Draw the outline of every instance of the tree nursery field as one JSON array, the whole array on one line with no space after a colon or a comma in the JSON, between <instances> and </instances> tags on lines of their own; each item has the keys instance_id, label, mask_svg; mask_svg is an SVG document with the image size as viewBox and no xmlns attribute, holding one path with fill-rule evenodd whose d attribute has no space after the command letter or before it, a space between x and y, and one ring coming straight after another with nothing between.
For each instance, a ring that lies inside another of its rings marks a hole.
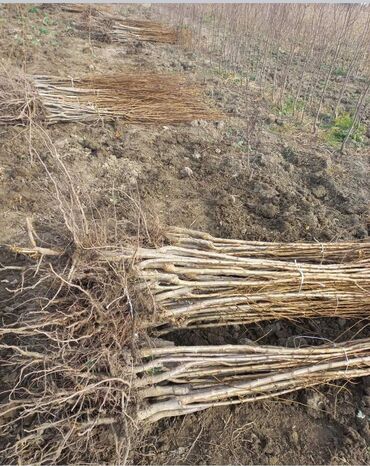
<instances>
[{"instance_id":1,"label":"tree nursery field","mask_svg":"<svg viewBox=\"0 0 370 466\"><path fill-rule=\"evenodd\" d=\"M370 89L370 9L368 5L300 4L0 4L0 326L0 464L218 464L370 464L370 243L369 239Z\"/></svg>"}]
</instances>

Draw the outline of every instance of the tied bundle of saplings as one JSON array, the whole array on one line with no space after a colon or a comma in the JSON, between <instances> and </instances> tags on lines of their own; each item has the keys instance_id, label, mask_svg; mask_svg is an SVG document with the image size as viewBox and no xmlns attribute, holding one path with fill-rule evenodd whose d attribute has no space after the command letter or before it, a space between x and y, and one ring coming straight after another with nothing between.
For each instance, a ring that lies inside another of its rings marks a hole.
<instances>
[{"instance_id":1,"label":"tied bundle of saplings","mask_svg":"<svg viewBox=\"0 0 370 466\"><path fill-rule=\"evenodd\" d=\"M126 18L118 14L111 13L108 9L101 6L97 7L91 7L91 5L65 5L61 8L66 11L81 14L81 18L76 24L77 29L82 32L87 32L89 36L98 39L106 38L111 41L120 42L126 42L131 39L140 41L157 43L174 44L178 42L182 36L179 30L176 28L168 26L159 22L146 19L138 19Z\"/></svg>"},{"instance_id":2,"label":"tied bundle of saplings","mask_svg":"<svg viewBox=\"0 0 370 466\"><path fill-rule=\"evenodd\" d=\"M180 40L182 36L179 30L172 27L166 26L158 22L145 20L123 19L114 22L111 34L112 40L119 42L124 42L128 39L134 39L147 42L152 42L174 44Z\"/></svg>"},{"instance_id":3,"label":"tied bundle of saplings","mask_svg":"<svg viewBox=\"0 0 370 466\"><path fill-rule=\"evenodd\" d=\"M0 124L24 124L33 119L42 119L48 124L63 122L82 122L97 121L102 118L109 119L120 118L130 123L145 124L176 124L200 119L209 120L221 119L220 113L208 105L199 87L181 75L148 71L129 71L112 74L91 75L83 78L68 78L52 76L23 76L22 79L12 80L13 73L9 70L0 76L0 109L3 109L0 118Z\"/></svg>"},{"instance_id":4,"label":"tied bundle of saplings","mask_svg":"<svg viewBox=\"0 0 370 466\"><path fill-rule=\"evenodd\" d=\"M89 230L83 213L79 234L70 216L82 208L74 191L69 189L69 195L77 198L73 208L64 211L67 228L74 234L67 247L55 247L39 239L30 222L28 226L30 246L10 246L10 252L23 257L24 262L2 266L13 301L8 299L1 326L1 358L10 373L3 388L3 400L0 411L2 437L7 439L2 455L8 462L37 463L126 462L131 444L138 438L143 425L168 417L186 414L217 406L256 401L288 393L305 387L370 375L370 339L298 348L271 347L257 344L177 347L153 336L179 328L245 323L275 318L295 319L315 316L365 317L369 301L369 244L365 242L280 244L218 239L196 231L171 228L164 234L164 244L143 248L128 240L120 248L85 240ZM235 299L245 300L235 306Z\"/></svg>"},{"instance_id":5,"label":"tied bundle of saplings","mask_svg":"<svg viewBox=\"0 0 370 466\"><path fill-rule=\"evenodd\" d=\"M339 379L344 380L370 375L370 338L343 343L323 344L315 347L291 348L253 344L246 345L188 346L175 347L171 346L156 348L143 348L138 353L143 361L142 365L134 367L134 371L140 378L135 381L135 385L138 389L139 397L146 402L138 406L138 419L154 422L162 418L193 413L212 407L254 402L274 397L281 397L291 392L321 384L331 383Z\"/></svg>"},{"instance_id":6,"label":"tied bundle of saplings","mask_svg":"<svg viewBox=\"0 0 370 466\"><path fill-rule=\"evenodd\" d=\"M289 319L329 317L354 318L367 318L370 310L370 242L306 243L283 243L253 242L215 238L205 233L178 228L170 228L166 234L168 244L155 249L138 248L135 252L134 270L136 279L135 288L147 298L148 306L155 309L151 320L142 324L156 330L157 336L178 329L188 329L212 327L234 324L248 324L275 319ZM109 250L102 254L103 260L115 261L128 260L133 254L131 250L119 251Z\"/></svg>"}]
</instances>

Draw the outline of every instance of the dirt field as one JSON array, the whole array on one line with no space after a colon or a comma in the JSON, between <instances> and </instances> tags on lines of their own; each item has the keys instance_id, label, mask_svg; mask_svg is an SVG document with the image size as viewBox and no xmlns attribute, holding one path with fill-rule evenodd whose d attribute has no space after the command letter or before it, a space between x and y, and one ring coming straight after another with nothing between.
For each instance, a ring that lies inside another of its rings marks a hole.
<instances>
[{"instance_id":1,"label":"dirt field","mask_svg":"<svg viewBox=\"0 0 370 466\"><path fill-rule=\"evenodd\" d=\"M367 238L369 233L368 210L370 197L369 172L369 137L361 148L349 147L345 154L339 153L318 137L293 125L289 119L274 114L268 101L254 87L246 88L222 77L210 66L208 58L178 45L153 44L131 40L126 43L111 43L81 34L76 27L77 13L63 11L57 6L42 8L0 6L0 58L2 66L24 67L27 73L77 76L92 72L109 73L127 68L178 71L201 84L207 97L224 115L223 121L211 122L194 120L191 124L153 126L131 125L120 120L90 124L57 124L46 128L68 169L89 192L98 209L113 205L118 218L128 218L129 196L140 201L141 208L149 220L159 224L189 227L227 238L280 241L330 241ZM143 464L368 464L370 460L370 433L367 420L357 414L364 409L362 380L355 383L337 384L292 394L283 399L209 410L198 414L161 421L147 433L143 442L131 455L131 463ZM28 215L42 220L51 215L54 204L47 192L51 187L42 168L30 155L29 144L39 147L39 141L30 139L32 133L24 126L0 126L0 244L27 243L25 226ZM237 343L246 338L270 344L291 345L293 334L320 341L339 337L370 336L366 327L339 319L326 320L268 323L256 326L172 334L175 342L204 344ZM150 17L153 13L151 7L116 7L136 18ZM1 263L10 260L4 247L1 252Z\"/></svg>"}]
</instances>

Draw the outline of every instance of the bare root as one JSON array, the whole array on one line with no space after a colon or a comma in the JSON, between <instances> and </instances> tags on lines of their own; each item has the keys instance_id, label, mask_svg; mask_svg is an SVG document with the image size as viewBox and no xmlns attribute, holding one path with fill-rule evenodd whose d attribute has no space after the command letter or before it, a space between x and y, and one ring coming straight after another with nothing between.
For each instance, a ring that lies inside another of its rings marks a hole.
<instances>
[{"instance_id":1,"label":"bare root","mask_svg":"<svg viewBox=\"0 0 370 466\"><path fill-rule=\"evenodd\" d=\"M13 68L2 65L0 68L0 125L15 124L26 124L35 119L43 118L44 111L39 94L32 82L26 75L19 70L14 70Z\"/></svg>"},{"instance_id":2,"label":"bare root","mask_svg":"<svg viewBox=\"0 0 370 466\"><path fill-rule=\"evenodd\" d=\"M83 462L95 463L110 462L121 463L127 457L130 439L136 428L130 413L132 394L132 351L135 346L134 331L135 323L125 282L125 271L119 266L94 264L90 254L86 262L81 258L65 254L55 258L56 252L35 246L21 249L17 252L39 258L38 264L23 267L16 289L10 289L14 302L4 314L4 322L0 329L0 352L3 367L10 375L2 391L3 402L0 407L1 430L3 437L8 439L8 444L2 454L6 462L32 463L43 464L58 463L71 464Z\"/></svg>"}]
</instances>

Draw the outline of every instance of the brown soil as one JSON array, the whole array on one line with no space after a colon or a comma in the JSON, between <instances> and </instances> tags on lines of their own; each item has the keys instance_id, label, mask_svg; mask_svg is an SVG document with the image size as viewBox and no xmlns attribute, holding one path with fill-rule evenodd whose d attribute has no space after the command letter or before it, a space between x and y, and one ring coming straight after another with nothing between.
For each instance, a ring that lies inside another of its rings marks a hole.
<instances>
[{"instance_id":1,"label":"brown soil","mask_svg":"<svg viewBox=\"0 0 370 466\"><path fill-rule=\"evenodd\" d=\"M132 125L117 121L111 123L54 125L47 129L68 168L89 191L98 208L114 204L118 218L127 218L127 193L139 199L143 210L157 222L204 230L223 237L274 241L362 239L368 236L368 207L370 198L368 145L359 149L352 148L343 156L318 138L297 128L287 119L274 118L267 100L254 88L247 89L220 78L204 57L175 45L152 44L129 41L123 45L81 37L74 25L79 14L63 11L57 6L32 11L28 8L0 6L1 59L7 65L24 66L29 74L81 75L91 72L119 71L127 67L173 70L184 73L204 86L205 93L225 115L222 122L194 121L188 125L148 126ZM190 416L162 421L148 432L143 445L132 453L132 461L139 464L280 464L367 464L370 460L370 435L367 422L356 415L362 408L362 381L298 392L281 400L214 409ZM9 244L25 238L25 218L31 215L42 217L52 204L45 190L49 184L41 168L30 158L28 132L25 127L0 127L0 203L3 214L0 220L0 242ZM360 330L361 325L334 319L325 321L286 323L269 323L251 328L240 327L172 336L175 341L181 343L235 343L244 338L261 339L266 343L291 344L293 335L302 335L316 343L324 338L350 337ZM151 9L131 6L130 16L140 18L151 15ZM358 335L366 335L366 327Z\"/></svg>"}]
</instances>

